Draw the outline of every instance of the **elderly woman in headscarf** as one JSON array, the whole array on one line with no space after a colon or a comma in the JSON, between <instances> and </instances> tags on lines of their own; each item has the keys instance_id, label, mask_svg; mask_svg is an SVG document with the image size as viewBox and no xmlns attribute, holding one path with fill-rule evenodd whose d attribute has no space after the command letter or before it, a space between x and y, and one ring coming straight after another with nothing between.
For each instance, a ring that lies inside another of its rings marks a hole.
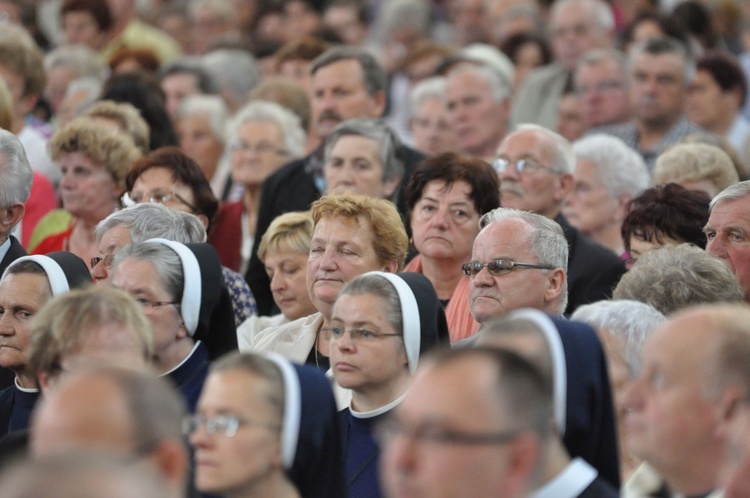
<instances>
[{"instance_id":1,"label":"elderly woman in headscarf","mask_svg":"<svg viewBox=\"0 0 750 498\"><path fill-rule=\"evenodd\" d=\"M331 340L331 370L338 386L351 390L351 403L340 412L345 455L345 467L347 494L353 497L381 496L378 481L378 457L380 449L373 435L374 425L403 400L412 374L416 369L421 354L440 344L449 344L445 315L432 285L425 276L415 273L400 273L370 272L352 280L342 290L334 306L330 323L322 330Z\"/></svg>"},{"instance_id":2,"label":"elderly woman in headscarf","mask_svg":"<svg viewBox=\"0 0 750 498\"><path fill-rule=\"evenodd\" d=\"M111 277L112 285L129 293L142 307L153 328L155 347L153 363L158 372L170 378L182 393L191 411L194 411L200 391L207 374L210 360L237 348L236 331L230 298L223 277L217 254L212 247L204 243L184 244L164 239L152 239L147 241L126 246L116 254Z\"/></svg>"}]
</instances>

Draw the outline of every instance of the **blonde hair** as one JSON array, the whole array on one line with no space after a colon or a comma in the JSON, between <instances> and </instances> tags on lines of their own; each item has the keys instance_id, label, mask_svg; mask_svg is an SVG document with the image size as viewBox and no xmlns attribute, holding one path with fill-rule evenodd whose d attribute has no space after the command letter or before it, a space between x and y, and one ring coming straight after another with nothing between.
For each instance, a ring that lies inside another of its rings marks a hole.
<instances>
[{"instance_id":1,"label":"blonde hair","mask_svg":"<svg viewBox=\"0 0 750 498\"><path fill-rule=\"evenodd\" d=\"M261 261L265 260L266 254L270 251L279 252L282 247L299 253L305 254L309 253L311 239L313 232L313 219L310 211L303 212L291 212L283 214L275 218L261 239L258 250L258 256Z\"/></svg>"},{"instance_id":2,"label":"blonde hair","mask_svg":"<svg viewBox=\"0 0 750 498\"><path fill-rule=\"evenodd\" d=\"M720 191L731 185L739 182L739 177L736 169L730 157L722 150L716 146L700 143L681 143L675 145L664 152L656 159L653 175L653 184L674 183L680 183L686 181L693 181L708 180Z\"/></svg>"},{"instance_id":3,"label":"blonde hair","mask_svg":"<svg viewBox=\"0 0 750 498\"><path fill-rule=\"evenodd\" d=\"M118 103L110 100L104 100L95 103L83 113L84 116L107 119L116 122L124 132L130 135L136 145L140 150L142 154L147 154L150 150L150 129L148 124L141 115L139 110L129 103L125 102Z\"/></svg>"}]
</instances>

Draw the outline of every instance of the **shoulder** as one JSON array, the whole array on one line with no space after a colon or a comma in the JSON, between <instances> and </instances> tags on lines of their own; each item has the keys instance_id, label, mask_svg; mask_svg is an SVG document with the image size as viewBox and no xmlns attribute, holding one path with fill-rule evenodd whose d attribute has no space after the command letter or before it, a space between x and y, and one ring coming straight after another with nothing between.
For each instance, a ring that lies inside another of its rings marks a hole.
<instances>
[{"instance_id":1,"label":"shoulder","mask_svg":"<svg viewBox=\"0 0 750 498\"><path fill-rule=\"evenodd\" d=\"M283 314L269 316L263 316L253 315L240 324L237 330L238 339L238 343L240 351L251 351L253 345L260 333L270 328L277 328L289 322Z\"/></svg>"}]
</instances>

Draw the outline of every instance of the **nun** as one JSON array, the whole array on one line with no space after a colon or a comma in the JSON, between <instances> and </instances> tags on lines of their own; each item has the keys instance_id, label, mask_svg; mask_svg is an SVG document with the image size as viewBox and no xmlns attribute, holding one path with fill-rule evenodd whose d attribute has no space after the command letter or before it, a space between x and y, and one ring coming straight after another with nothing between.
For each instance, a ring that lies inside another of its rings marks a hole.
<instances>
[{"instance_id":1,"label":"nun","mask_svg":"<svg viewBox=\"0 0 750 498\"><path fill-rule=\"evenodd\" d=\"M340 498L344 496L341 449L335 404L329 383L324 374L312 367L294 365L286 359L274 354L266 356L248 353L233 353L220 359L212 366L199 400L197 413L186 418L185 429L195 453L195 485L199 491L234 498L271 497Z\"/></svg>"},{"instance_id":2,"label":"nun","mask_svg":"<svg viewBox=\"0 0 750 498\"><path fill-rule=\"evenodd\" d=\"M29 338L28 328L30 320L42 307L48 301L75 288L79 288L94 283L85 263L77 256L68 252L60 251L43 255L25 256L17 259L7 267L0 280L0 365L9 369L15 374L14 385L0 391L0 436L16 431L28 429L31 413L39 396L38 382L28 364L27 358Z\"/></svg>"},{"instance_id":3,"label":"nun","mask_svg":"<svg viewBox=\"0 0 750 498\"><path fill-rule=\"evenodd\" d=\"M381 496L378 475L379 446L374 438L374 427L384 416L404 399L411 376L416 370L420 355L440 344L449 345L449 336L444 312L432 285L424 275L416 273L399 273L370 272L354 279L343 288L334 306L330 325L322 329L331 339L331 369L337 385L351 391L351 404L339 413L344 450L347 496L362 498Z\"/></svg>"},{"instance_id":4,"label":"nun","mask_svg":"<svg viewBox=\"0 0 750 498\"><path fill-rule=\"evenodd\" d=\"M154 352L153 365L162 375L170 378L183 395L192 414L195 409L211 361L237 348L236 330L230 297L223 278L220 262L214 248L204 243L184 244L164 239L152 239L147 241L129 245L118 251L113 264L112 285L127 292L142 306L144 313L151 323L154 335Z\"/></svg>"}]
</instances>

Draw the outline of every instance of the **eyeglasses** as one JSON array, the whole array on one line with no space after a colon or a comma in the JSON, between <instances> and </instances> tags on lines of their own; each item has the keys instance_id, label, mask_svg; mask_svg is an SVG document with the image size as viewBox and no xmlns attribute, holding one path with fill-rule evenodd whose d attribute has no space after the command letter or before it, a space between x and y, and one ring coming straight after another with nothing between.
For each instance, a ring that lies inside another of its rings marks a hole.
<instances>
[{"instance_id":1,"label":"eyeglasses","mask_svg":"<svg viewBox=\"0 0 750 498\"><path fill-rule=\"evenodd\" d=\"M100 262L103 262L103 265L106 270L111 270L113 265L114 254L109 254L102 257L92 257L90 260L90 265L93 270Z\"/></svg>"},{"instance_id":2,"label":"eyeglasses","mask_svg":"<svg viewBox=\"0 0 750 498\"><path fill-rule=\"evenodd\" d=\"M495 260L484 264L474 261L463 264L461 268L465 276L475 278L482 270L486 266L489 273L493 276L500 276L508 274L518 269L536 269L551 270L556 267L549 265L520 263L510 260Z\"/></svg>"},{"instance_id":3,"label":"eyeglasses","mask_svg":"<svg viewBox=\"0 0 750 498\"><path fill-rule=\"evenodd\" d=\"M373 342L384 337L390 337L401 336L401 334L395 333L378 333L362 328L358 328L354 329L348 329L350 337L353 342ZM342 327L336 327L330 326L328 327L322 327L321 332L330 340L334 340L341 339L347 330Z\"/></svg>"},{"instance_id":4,"label":"eyeglasses","mask_svg":"<svg viewBox=\"0 0 750 498\"><path fill-rule=\"evenodd\" d=\"M157 301L148 300L144 298L134 298L136 302L144 308L154 308L169 305L177 305L181 303L177 302Z\"/></svg>"},{"instance_id":5,"label":"eyeglasses","mask_svg":"<svg viewBox=\"0 0 750 498\"><path fill-rule=\"evenodd\" d=\"M241 140L231 141L229 147L232 152L247 152L252 151L259 155L273 153L281 156L285 156L288 154L286 150L275 146L267 142L261 142L255 145L249 144Z\"/></svg>"},{"instance_id":6,"label":"eyeglasses","mask_svg":"<svg viewBox=\"0 0 750 498\"><path fill-rule=\"evenodd\" d=\"M593 92L594 90L600 93L604 93L622 88L624 87L624 82L611 80L609 81L602 81L595 84L589 85L580 85L576 87L576 94L580 96L589 93Z\"/></svg>"},{"instance_id":7,"label":"eyeglasses","mask_svg":"<svg viewBox=\"0 0 750 498\"><path fill-rule=\"evenodd\" d=\"M497 158L492 162L492 166L497 173L504 173L508 167L513 167L520 175L524 172L532 173L541 170L545 170L556 174L558 173L554 168L540 164L531 160L525 159L520 159L514 162L501 158Z\"/></svg>"},{"instance_id":8,"label":"eyeglasses","mask_svg":"<svg viewBox=\"0 0 750 498\"><path fill-rule=\"evenodd\" d=\"M421 443L430 443L440 445L477 445L496 444L501 445L509 443L518 436L519 430L492 433L468 432L442 427L432 424L409 426L393 416L384 420L376 426L376 436L380 443L386 444L399 436L408 438Z\"/></svg>"},{"instance_id":9,"label":"eyeglasses","mask_svg":"<svg viewBox=\"0 0 750 498\"><path fill-rule=\"evenodd\" d=\"M185 198L173 191L166 193L157 191L146 194L142 193L134 193L126 192L121 198L122 204L126 207L145 202L153 202L161 204L165 204L175 199L189 208L194 212L198 212L197 208L192 204L188 202Z\"/></svg>"},{"instance_id":10,"label":"eyeglasses","mask_svg":"<svg viewBox=\"0 0 750 498\"><path fill-rule=\"evenodd\" d=\"M182 422L183 435L189 436L203 426L207 433L212 435L217 433L221 433L230 438L235 436L240 426L245 425L254 425L276 430L280 429L280 425L276 424L249 419L242 418L232 415L218 415L208 418L195 414L186 416Z\"/></svg>"}]
</instances>

